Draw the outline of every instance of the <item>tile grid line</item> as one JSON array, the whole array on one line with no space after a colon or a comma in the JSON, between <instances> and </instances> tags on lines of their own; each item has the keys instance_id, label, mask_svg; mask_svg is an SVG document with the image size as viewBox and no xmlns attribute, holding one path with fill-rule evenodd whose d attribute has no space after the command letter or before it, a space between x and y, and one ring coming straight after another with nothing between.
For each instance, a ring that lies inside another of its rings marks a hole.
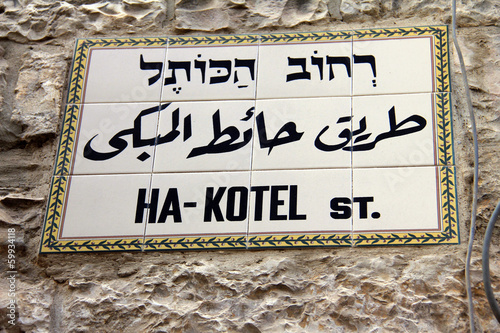
<instances>
[{"instance_id":1,"label":"tile grid line","mask_svg":"<svg viewBox=\"0 0 500 333\"><path fill-rule=\"evenodd\" d=\"M350 124L350 128L351 134L353 131L353 119L354 113L353 115L354 89L354 60L353 62L354 54L354 30L351 30L351 52L350 63L352 70L350 93L350 99L351 101L350 106L351 120ZM354 206L353 202L354 194L354 183L353 160L353 151L351 148L350 153L350 168L351 194L350 192L351 198L351 212L353 212L353 208ZM354 214L351 213L350 222L350 235L351 247L354 247ZM352 148L352 141L351 139L350 144Z\"/></svg>"},{"instance_id":2,"label":"tile grid line","mask_svg":"<svg viewBox=\"0 0 500 333\"><path fill-rule=\"evenodd\" d=\"M156 126L155 141L152 160L151 167L151 171L150 175L148 196L146 198L147 201L150 202L152 198L154 169L155 169L156 156L157 148L156 150L157 142L158 138L160 134L159 132L160 122L160 114L162 99L163 87L160 87L159 91L158 104L158 111ZM147 230L149 218L149 214L151 213L151 209L148 209L145 217L144 224L144 230L142 239L141 252L144 252L147 246L146 244ZM165 44L164 63L165 65L168 55L169 38L167 38ZM160 78L160 83L164 83L164 77L165 71L162 71Z\"/></svg>"},{"instance_id":3,"label":"tile grid line","mask_svg":"<svg viewBox=\"0 0 500 333\"><path fill-rule=\"evenodd\" d=\"M255 78L254 101L254 107L253 126L252 125L253 132L254 137L255 135L256 123L257 103L257 90L258 88L257 83L259 75L259 61L256 61ZM247 216L248 216L246 228L246 249L250 248L250 199L251 195L248 195L248 203ZM250 169L249 184L250 192L251 194L251 190L253 175L253 167L254 157L255 141L253 137L252 139L250 165ZM261 36L259 34L257 38L258 39L257 48L257 59L259 59L260 53L261 40Z\"/></svg>"}]
</instances>

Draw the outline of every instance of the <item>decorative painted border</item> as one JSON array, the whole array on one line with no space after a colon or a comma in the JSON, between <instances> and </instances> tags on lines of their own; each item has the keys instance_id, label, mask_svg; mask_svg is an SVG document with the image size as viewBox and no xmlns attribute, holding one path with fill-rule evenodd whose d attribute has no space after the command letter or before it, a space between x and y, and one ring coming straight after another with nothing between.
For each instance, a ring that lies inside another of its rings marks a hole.
<instances>
[{"instance_id":1,"label":"decorative painted border","mask_svg":"<svg viewBox=\"0 0 500 333\"><path fill-rule=\"evenodd\" d=\"M250 44L255 44L259 42L259 35L228 35L224 36L186 36L172 37L168 38L168 46L193 46L216 45L227 45Z\"/></svg>"},{"instance_id":2,"label":"decorative painted border","mask_svg":"<svg viewBox=\"0 0 500 333\"><path fill-rule=\"evenodd\" d=\"M352 31L338 31L334 32L318 32L296 33L270 34L260 35L261 43L288 43L311 42L321 42L337 40L342 40L346 41L352 38Z\"/></svg>"},{"instance_id":3,"label":"decorative painted border","mask_svg":"<svg viewBox=\"0 0 500 333\"><path fill-rule=\"evenodd\" d=\"M49 198L45 218L45 223L43 229L40 252L43 253L48 253L52 252L52 246L58 242L58 234L64 202L64 197L67 187L68 177L60 176L53 176L52 181Z\"/></svg>"},{"instance_id":4,"label":"decorative painted border","mask_svg":"<svg viewBox=\"0 0 500 333\"><path fill-rule=\"evenodd\" d=\"M456 187L455 186L456 182L455 167L441 166L439 169L439 184L441 209L442 223L442 231L436 232L428 232L422 233L418 232L406 233L353 233L353 246L393 245L411 245L434 244L459 244L460 242L457 213Z\"/></svg>"},{"instance_id":5,"label":"decorative painted border","mask_svg":"<svg viewBox=\"0 0 500 333\"><path fill-rule=\"evenodd\" d=\"M101 252L124 251L142 251L143 246L142 239L131 239L109 240L82 240L60 241L52 242L49 244L43 244L39 253L63 253L76 252L80 253L85 252Z\"/></svg>"},{"instance_id":6,"label":"decorative painted border","mask_svg":"<svg viewBox=\"0 0 500 333\"><path fill-rule=\"evenodd\" d=\"M436 93L435 96L436 122L437 136L437 151L438 165L450 166L455 165L453 142L453 131L450 93Z\"/></svg>"},{"instance_id":7,"label":"decorative painted border","mask_svg":"<svg viewBox=\"0 0 500 333\"><path fill-rule=\"evenodd\" d=\"M280 248L301 247L352 246L351 233L345 234L320 234L298 235L274 235L252 236L248 238L244 236L193 237L173 238L150 238L145 241L144 246L144 251L165 250L204 250L213 249L245 249L250 248L254 249L261 248Z\"/></svg>"},{"instance_id":8,"label":"decorative painted border","mask_svg":"<svg viewBox=\"0 0 500 333\"><path fill-rule=\"evenodd\" d=\"M353 30L353 40L366 39L397 38L419 36L432 36L434 41L434 50L435 82L435 92L450 92L449 61L448 28L447 26L426 26L422 27L395 28L385 29L375 29Z\"/></svg>"},{"instance_id":9,"label":"decorative painted border","mask_svg":"<svg viewBox=\"0 0 500 333\"><path fill-rule=\"evenodd\" d=\"M354 39L373 38L382 38L405 37L419 36L430 35L438 35L443 32L447 33L447 26L422 26L420 27L412 27L390 28L361 29L355 30L353 31L353 35Z\"/></svg>"},{"instance_id":10,"label":"decorative painted border","mask_svg":"<svg viewBox=\"0 0 500 333\"><path fill-rule=\"evenodd\" d=\"M248 247L253 249L258 248L279 248L302 247L331 247L352 246L351 232L346 234L317 234L295 235L274 235L250 236L248 242L249 242Z\"/></svg>"},{"instance_id":11,"label":"decorative painted border","mask_svg":"<svg viewBox=\"0 0 500 333\"><path fill-rule=\"evenodd\" d=\"M438 164L440 169L439 188L441 195L440 199L442 222L442 231L438 232L418 233L353 233L351 239L351 234L337 235L274 235L249 237L249 248L274 248L297 247L359 246L380 245L408 245L431 244L460 244L457 211L456 190L455 186L456 180L454 162L452 118L450 93L435 93L436 128Z\"/></svg>"},{"instance_id":12,"label":"decorative painted border","mask_svg":"<svg viewBox=\"0 0 500 333\"><path fill-rule=\"evenodd\" d=\"M140 47L167 47L168 38L151 37L153 38L112 38L90 39L78 39L76 43L74 58L71 70L67 100L67 104L77 104L82 102L82 93L87 65L87 61L90 48L97 47L101 48Z\"/></svg>"},{"instance_id":13,"label":"decorative painted border","mask_svg":"<svg viewBox=\"0 0 500 333\"><path fill-rule=\"evenodd\" d=\"M144 251L165 250L191 250L214 249L246 249L246 235L241 235L239 236L217 236L211 237L205 236L201 237L163 238L149 238L144 243Z\"/></svg>"},{"instance_id":14,"label":"decorative painted border","mask_svg":"<svg viewBox=\"0 0 500 333\"><path fill-rule=\"evenodd\" d=\"M313 247L366 246L379 245L459 244L456 192L456 177L454 163L452 119L450 95L448 36L447 26L429 26L423 27L355 30L351 31L247 35L180 37L78 39L76 43L69 81L67 101L47 208L40 249L40 253L115 251L131 251L223 249ZM91 48L148 47L187 46L230 45L268 43L294 43L356 40L361 39L400 38L413 36L432 36L434 43L434 66L436 94L435 99L437 147L437 157L439 166L442 219L443 231L426 233L322 234L283 235L237 236L163 238L106 240L76 240L62 241L58 240L59 227L65 202L71 164L86 72L88 55Z\"/></svg>"},{"instance_id":15,"label":"decorative painted border","mask_svg":"<svg viewBox=\"0 0 500 333\"><path fill-rule=\"evenodd\" d=\"M69 180L70 176L53 176L52 181L48 206L47 208L40 249L40 253L80 252L115 251L140 251L142 248L142 238L138 239L102 240L76 240L62 241L57 238L60 230L62 214L64 209Z\"/></svg>"},{"instance_id":16,"label":"decorative painted border","mask_svg":"<svg viewBox=\"0 0 500 333\"><path fill-rule=\"evenodd\" d=\"M76 137L76 130L80 112L80 105L70 104L71 105L66 105L61 132L60 140L56 157L56 163L54 171L54 176L65 176L70 174L71 161Z\"/></svg>"}]
</instances>

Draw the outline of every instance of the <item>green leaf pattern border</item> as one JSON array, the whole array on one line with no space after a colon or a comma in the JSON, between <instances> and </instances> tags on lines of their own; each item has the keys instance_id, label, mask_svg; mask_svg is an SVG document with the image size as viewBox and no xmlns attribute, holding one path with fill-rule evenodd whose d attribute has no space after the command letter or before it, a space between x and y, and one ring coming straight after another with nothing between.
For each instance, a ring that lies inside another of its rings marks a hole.
<instances>
[{"instance_id":1,"label":"green leaf pattern border","mask_svg":"<svg viewBox=\"0 0 500 333\"><path fill-rule=\"evenodd\" d=\"M400 38L422 36L431 36L434 41L434 83L436 92L450 92L449 52L448 33L448 26L424 26L422 27L392 28L388 29L375 29L353 30L353 40L362 39Z\"/></svg>"},{"instance_id":2,"label":"green leaf pattern border","mask_svg":"<svg viewBox=\"0 0 500 333\"><path fill-rule=\"evenodd\" d=\"M289 33L254 35L202 36L189 36L138 38L109 38L77 39L68 88L67 103L64 114L60 138L42 235L40 253L161 250L241 249L250 248L328 247L351 246L397 245L442 244L456 244L460 242L457 213L456 189L456 177L454 163L452 121L450 97L448 34L448 26L427 26L419 27L356 30L350 31ZM268 43L292 43L338 41L353 39L405 38L413 36L432 36L434 40L434 66L436 94L435 106L437 122L437 133L438 159L440 166L440 179L442 231L429 233L321 234L281 235L237 236L131 239L93 240L76 240L64 241L57 239L63 211L75 138L87 67L88 54L91 48L109 48L185 46L205 46Z\"/></svg>"}]
</instances>

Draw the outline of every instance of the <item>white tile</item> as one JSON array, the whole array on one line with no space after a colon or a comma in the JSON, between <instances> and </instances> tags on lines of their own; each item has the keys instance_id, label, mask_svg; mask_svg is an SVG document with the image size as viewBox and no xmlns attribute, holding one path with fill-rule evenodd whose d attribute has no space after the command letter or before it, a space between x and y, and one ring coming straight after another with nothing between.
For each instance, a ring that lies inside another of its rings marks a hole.
<instances>
[{"instance_id":1,"label":"white tile","mask_svg":"<svg viewBox=\"0 0 500 333\"><path fill-rule=\"evenodd\" d=\"M335 233L351 233L351 218L345 214L344 210L349 209L349 204L344 203L351 197L351 169L324 169L322 170L252 171L252 191L250 203L250 213L249 236L262 234L269 235L279 235ZM338 211L332 209L340 207Z\"/></svg>"},{"instance_id":2,"label":"white tile","mask_svg":"<svg viewBox=\"0 0 500 333\"><path fill-rule=\"evenodd\" d=\"M434 106L433 93L421 94L397 95L358 96L353 98L353 133L361 129L353 138L352 152L353 168L360 167L415 166L436 165L436 144Z\"/></svg>"},{"instance_id":3,"label":"white tile","mask_svg":"<svg viewBox=\"0 0 500 333\"><path fill-rule=\"evenodd\" d=\"M366 39L353 41L353 95L369 95L384 94L433 92L432 37L426 36L424 37L400 38L377 40Z\"/></svg>"},{"instance_id":4,"label":"white tile","mask_svg":"<svg viewBox=\"0 0 500 333\"><path fill-rule=\"evenodd\" d=\"M159 124L159 142L156 149L154 172L222 171L245 170L250 170L255 101L214 101L212 102L176 102L161 104L168 105L161 113Z\"/></svg>"},{"instance_id":5,"label":"white tile","mask_svg":"<svg viewBox=\"0 0 500 333\"><path fill-rule=\"evenodd\" d=\"M352 61L351 56L351 41L334 41L322 43L317 43L261 44L259 48L259 61L257 91L257 98L283 98L337 96L349 96L351 92Z\"/></svg>"},{"instance_id":6,"label":"white tile","mask_svg":"<svg viewBox=\"0 0 500 333\"><path fill-rule=\"evenodd\" d=\"M250 178L250 172L220 172L216 173L155 174L153 175L152 184L152 198L157 195L158 207L155 220L150 213L146 231L146 238L174 238L196 236L246 235L248 218L248 202Z\"/></svg>"},{"instance_id":7,"label":"white tile","mask_svg":"<svg viewBox=\"0 0 500 333\"><path fill-rule=\"evenodd\" d=\"M116 175L84 176L70 176L66 197L66 205L63 213L59 239L99 239L142 238L144 234L145 223L136 223L136 215L139 190L144 189L147 201L150 179L150 174L141 174L139 175Z\"/></svg>"},{"instance_id":8,"label":"white tile","mask_svg":"<svg viewBox=\"0 0 500 333\"><path fill-rule=\"evenodd\" d=\"M89 50L88 61L87 76L85 86L84 99L84 103L121 102L158 102L160 97L162 82L162 70L166 51L166 47L152 47L150 48L93 48Z\"/></svg>"},{"instance_id":9,"label":"white tile","mask_svg":"<svg viewBox=\"0 0 500 333\"><path fill-rule=\"evenodd\" d=\"M351 155L349 138L342 137L342 133L346 134L351 129L351 99L347 97L329 98L276 99L268 100L258 100L256 106L256 125L254 131L253 170L320 168L351 167Z\"/></svg>"},{"instance_id":10,"label":"white tile","mask_svg":"<svg viewBox=\"0 0 500 333\"><path fill-rule=\"evenodd\" d=\"M162 101L201 100L216 100L247 99L255 97L255 90L258 44L253 45L197 46L189 46L178 47L172 46L168 48L164 71L164 86L162 92Z\"/></svg>"},{"instance_id":11,"label":"white tile","mask_svg":"<svg viewBox=\"0 0 500 333\"><path fill-rule=\"evenodd\" d=\"M438 231L440 226L439 209L439 202L440 194L438 186L439 182L439 171L437 167L408 167L404 168L387 168L353 169L353 232L415 232L419 231L424 232Z\"/></svg>"},{"instance_id":12,"label":"white tile","mask_svg":"<svg viewBox=\"0 0 500 333\"><path fill-rule=\"evenodd\" d=\"M82 106L81 110L72 170L72 174L99 174L122 173L142 173L151 172L152 168L155 140L159 111L158 103L118 103L116 104L87 104Z\"/></svg>"}]
</instances>

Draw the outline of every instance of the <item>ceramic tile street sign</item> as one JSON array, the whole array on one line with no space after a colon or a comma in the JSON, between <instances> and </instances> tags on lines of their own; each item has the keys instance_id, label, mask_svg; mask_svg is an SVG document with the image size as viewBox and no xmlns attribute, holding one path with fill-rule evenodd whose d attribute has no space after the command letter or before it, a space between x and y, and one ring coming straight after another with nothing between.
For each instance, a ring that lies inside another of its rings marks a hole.
<instances>
[{"instance_id":1,"label":"ceramic tile street sign","mask_svg":"<svg viewBox=\"0 0 500 333\"><path fill-rule=\"evenodd\" d=\"M41 242L41 253L100 251L182 250L437 244L455 244L459 242L449 76L448 35L446 26L417 27L310 33L154 38L81 39L76 43L61 134Z\"/></svg>"}]
</instances>

